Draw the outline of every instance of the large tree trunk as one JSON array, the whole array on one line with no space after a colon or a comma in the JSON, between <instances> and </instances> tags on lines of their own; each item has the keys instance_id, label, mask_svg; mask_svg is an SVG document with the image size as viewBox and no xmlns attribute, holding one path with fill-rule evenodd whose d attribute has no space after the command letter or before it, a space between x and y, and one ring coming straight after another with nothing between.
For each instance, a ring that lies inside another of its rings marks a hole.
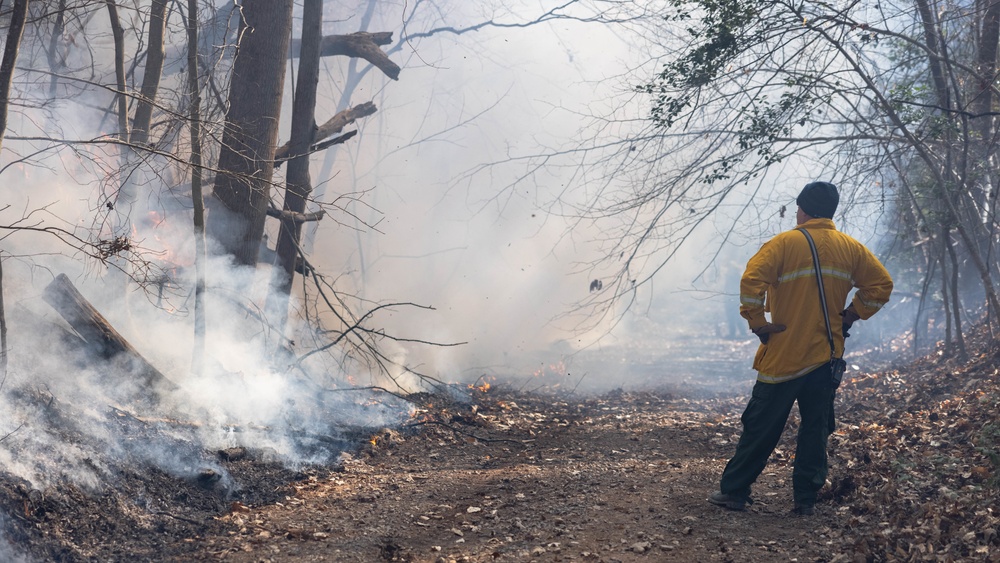
<instances>
[{"instance_id":1,"label":"large tree trunk","mask_svg":"<svg viewBox=\"0 0 1000 563\"><path fill-rule=\"evenodd\" d=\"M148 43L146 61L140 93L136 108L131 140L135 145L145 145L148 141L152 117L152 111L158 91L164 60L164 33L166 18L165 16L168 0L153 0L150 8L149 25L147 36Z\"/></svg>"},{"instance_id":2,"label":"large tree trunk","mask_svg":"<svg viewBox=\"0 0 1000 563\"><path fill-rule=\"evenodd\" d=\"M305 0L303 14L303 24L297 83L293 108L290 147L292 157L288 164L283 209L292 213L303 213L312 190L309 168L310 162L310 150L315 134L315 115L322 34L323 0ZM275 267L268 307L268 314L273 325L282 331L287 319L288 302L298 256L302 222L287 218L281 220L276 249L277 263Z\"/></svg>"},{"instance_id":3,"label":"large tree trunk","mask_svg":"<svg viewBox=\"0 0 1000 563\"><path fill-rule=\"evenodd\" d=\"M29 0L15 0L13 9L10 15L11 20L5 44L2 61L0 65L0 147L2 147L2 142L6 131L11 83L27 16Z\"/></svg>"},{"instance_id":4,"label":"large tree trunk","mask_svg":"<svg viewBox=\"0 0 1000 563\"><path fill-rule=\"evenodd\" d=\"M243 7L244 21L241 25L241 38L234 65L229 104L213 195L216 202L207 225L209 235L220 243L223 251L233 256L237 264L255 266L264 230L264 224L273 172L273 158L277 137L283 87L292 20L292 0L245 0Z\"/></svg>"}]
</instances>

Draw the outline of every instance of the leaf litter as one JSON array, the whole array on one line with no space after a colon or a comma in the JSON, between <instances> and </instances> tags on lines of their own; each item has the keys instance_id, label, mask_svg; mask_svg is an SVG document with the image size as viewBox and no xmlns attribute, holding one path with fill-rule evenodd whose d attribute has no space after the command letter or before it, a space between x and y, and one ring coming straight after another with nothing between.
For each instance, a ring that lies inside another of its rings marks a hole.
<instances>
[{"instance_id":1,"label":"leaf litter","mask_svg":"<svg viewBox=\"0 0 1000 563\"><path fill-rule=\"evenodd\" d=\"M238 485L222 491L209 477L182 479L137 463L104 469L110 483L91 491L70 482L55 482L41 490L7 474L0 475L0 528L7 543L27 560L84 561L185 560L250 562L307 561L409 561L413 562L556 561L630 562L635 561L1000 561L1000 391L1000 355L981 333L980 353L963 363L936 354L909 364L854 375L837 393L838 426L830 441L830 476L813 517L791 515L791 471L794 460L795 415L754 490L754 503L746 513L727 511L706 503L739 436L745 393L690 394L687 389L619 390L593 397L555 389L522 390L502 383L472 388L467 403L431 396L404 427L381 430L333 465L286 468L251 448L210 453Z\"/></svg>"}]
</instances>

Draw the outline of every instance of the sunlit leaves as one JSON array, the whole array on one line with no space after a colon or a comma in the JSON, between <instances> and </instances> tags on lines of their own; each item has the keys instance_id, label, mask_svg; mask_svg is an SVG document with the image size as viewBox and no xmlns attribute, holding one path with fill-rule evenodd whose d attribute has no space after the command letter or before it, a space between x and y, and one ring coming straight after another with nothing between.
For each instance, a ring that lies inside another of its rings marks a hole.
<instances>
[{"instance_id":1,"label":"sunlit leaves","mask_svg":"<svg viewBox=\"0 0 1000 563\"><path fill-rule=\"evenodd\" d=\"M727 67L748 45L760 39L758 13L755 3L732 0L702 0L691 2L678 1L674 3L675 13L666 18L672 21L686 24L686 32L690 37L690 47L680 56L666 65L652 83L636 88L641 92L655 95L652 116L655 123L668 127L672 126L676 120L691 105L691 96L684 90L704 86L719 78Z\"/></svg>"}]
</instances>

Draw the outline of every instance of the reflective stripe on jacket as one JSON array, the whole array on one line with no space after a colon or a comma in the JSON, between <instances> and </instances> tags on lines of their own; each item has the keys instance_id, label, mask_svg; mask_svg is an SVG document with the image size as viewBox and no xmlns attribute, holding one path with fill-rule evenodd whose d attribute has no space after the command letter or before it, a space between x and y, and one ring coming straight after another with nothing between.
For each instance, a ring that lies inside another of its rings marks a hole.
<instances>
[{"instance_id":1,"label":"reflective stripe on jacket","mask_svg":"<svg viewBox=\"0 0 1000 563\"><path fill-rule=\"evenodd\" d=\"M758 371L758 381L776 383L791 380L806 374L830 359L830 350L820 302L811 252L805 236L796 230L806 228L814 239L823 273L824 287L834 341L836 357L842 357L844 348L840 312L844 310L851 288L857 287L852 303L862 319L869 319L888 301L893 285L890 275L876 257L862 244L846 234L837 231L831 219L814 218L790 231L783 232L764 244L748 263L742 278L740 291L741 315L748 320L750 328L754 330L766 324L765 305L773 323L786 326L785 332L771 333L768 344L759 346L752 367Z\"/></svg>"}]
</instances>

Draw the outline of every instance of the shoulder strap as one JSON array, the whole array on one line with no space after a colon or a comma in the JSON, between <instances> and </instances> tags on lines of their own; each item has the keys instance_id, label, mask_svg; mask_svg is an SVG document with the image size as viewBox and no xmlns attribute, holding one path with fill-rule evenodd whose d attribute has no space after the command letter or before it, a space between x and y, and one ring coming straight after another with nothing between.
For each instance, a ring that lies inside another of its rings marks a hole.
<instances>
[{"instance_id":1,"label":"shoulder strap","mask_svg":"<svg viewBox=\"0 0 1000 563\"><path fill-rule=\"evenodd\" d=\"M829 313L826 300L822 273L816 248L814 241L806 229L798 229L806 238L810 247L817 280L818 291L823 313L831 354L831 359L835 358L835 347L829 317Z\"/></svg>"}]
</instances>

